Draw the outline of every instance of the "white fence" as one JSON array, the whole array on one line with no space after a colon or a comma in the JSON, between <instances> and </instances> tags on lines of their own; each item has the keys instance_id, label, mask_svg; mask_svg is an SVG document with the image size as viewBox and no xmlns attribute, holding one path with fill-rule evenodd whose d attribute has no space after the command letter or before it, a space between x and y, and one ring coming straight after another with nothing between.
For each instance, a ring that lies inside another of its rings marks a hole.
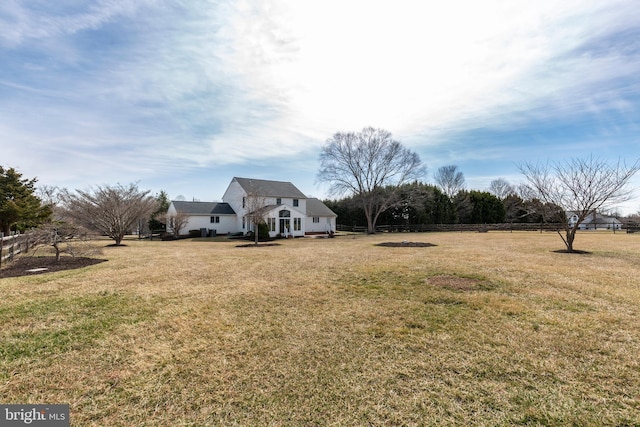
<instances>
[{"instance_id":1,"label":"white fence","mask_svg":"<svg viewBox=\"0 0 640 427\"><path fill-rule=\"evenodd\" d=\"M0 232L0 268L7 262L12 261L15 256L21 253L25 253L28 251L30 243L27 235L18 233L7 236Z\"/></svg>"}]
</instances>

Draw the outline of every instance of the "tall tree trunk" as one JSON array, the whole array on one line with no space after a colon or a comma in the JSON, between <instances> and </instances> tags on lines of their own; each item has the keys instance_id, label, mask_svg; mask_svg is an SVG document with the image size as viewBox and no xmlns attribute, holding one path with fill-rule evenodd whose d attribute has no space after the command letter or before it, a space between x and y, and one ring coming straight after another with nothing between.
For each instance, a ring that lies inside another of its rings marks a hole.
<instances>
[{"instance_id":1,"label":"tall tree trunk","mask_svg":"<svg viewBox=\"0 0 640 427\"><path fill-rule=\"evenodd\" d=\"M367 233L370 234L374 234L375 232L374 222L373 215L373 209L370 202L365 202L363 208L364 206L364 210L365 216L367 220Z\"/></svg>"},{"instance_id":2,"label":"tall tree trunk","mask_svg":"<svg viewBox=\"0 0 640 427\"><path fill-rule=\"evenodd\" d=\"M375 229L372 218L371 219L371 214L367 214L366 216L367 218L367 233L370 234L375 234Z\"/></svg>"},{"instance_id":3,"label":"tall tree trunk","mask_svg":"<svg viewBox=\"0 0 640 427\"><path fill-rule=\"evenodd\" d=\"M59 262L60 260L60 249L59 244L60 243L56 242L52 245L54 247L55 253L56 262Z\"/></svg>"},{"instance_id":4,"label":"tall tree trunk","mask_svg":"<svg viewBox=\"0 0 640 427\"><path fill-rule=\"evenodd\" d=\"M258 245L259 239L259 234L258 230L259 228L257 222L254 221L253 225L254 229L254 241L255 245Z\"/></svg>"}]
</instances>

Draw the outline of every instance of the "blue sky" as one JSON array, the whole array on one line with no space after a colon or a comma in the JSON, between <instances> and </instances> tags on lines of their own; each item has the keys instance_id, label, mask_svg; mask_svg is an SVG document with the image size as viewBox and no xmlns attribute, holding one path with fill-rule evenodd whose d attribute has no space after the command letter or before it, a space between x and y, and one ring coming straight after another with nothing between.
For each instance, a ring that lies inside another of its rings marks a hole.
<instances>
[{"instance_id":1,"label":"blue sky","mask_svg":"<svg viewBox=\"0 0 640 427\"><path fill-rule=\"evenodd\" d=\"M338 131L358 131L367 125L387 129L401 142L418 153L428 169L427 183L440 166L456 164L465 175L468 189L486 190L491 180L502 177L515 184L523 181L516 164L525 161L553 161L589 155L630 162L640 157L640 15L637 0L568 1L337 1L93 0L28 1L6 0L0 3L0 165L15 167L27 177L38 177L39 183L82 190L92 185L138 182L141 188L202 200L219 200L233 176L291 181L308 195L324 198L327 187L316 182L319 152L325 141ZM625 213L640 211L640 188L634 199L620 208ZM632 184L640 187L640 176Z\"/></svg>"}]
</instances>

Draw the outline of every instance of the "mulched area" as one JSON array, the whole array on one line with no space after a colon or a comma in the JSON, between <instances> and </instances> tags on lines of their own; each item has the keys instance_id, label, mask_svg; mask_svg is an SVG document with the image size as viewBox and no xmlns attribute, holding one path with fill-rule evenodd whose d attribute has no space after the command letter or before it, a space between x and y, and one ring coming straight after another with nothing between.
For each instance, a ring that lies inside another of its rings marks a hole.
<instances>
[{"instance_id":1,"label":"mulched area","mask_svg":"<svg viewBox=\"0 0 640 427\"><path fill-rule=\"evenodd\" d=\"M414 242L404 241L402 242L385 242L377 244L376 246L389 247L430 247L437 246L437 245L429 243L421 242Z\"/></svg>"},{"instance_id":2,"label":"mulched area","mask_svg":"<svg viewBox=\"0 0 640 427\"><path fill-rule=\"evenodd\" d=\"M24 256L6 264L3 261L3 265L0 271L0 278L15 277L42 274L59 271L75 269L81 268L101 263L108 260L83 257L75 257L65 256L61 257L60 261L56 261L55 256Z\"/></svg>"},{"instance_id":3,"label":"mulched area","mask_svg":"<svg viewBox=\"0 0 640 427\"><path fill-rule=\"evenodd\" d=\"M235 246L239 248L258 247L265 247L276 246L280 246L280 244L278 243L262 243L254 244L256 243L252 243L248 244L237 245Z\"/></svg>"}]
</instances>

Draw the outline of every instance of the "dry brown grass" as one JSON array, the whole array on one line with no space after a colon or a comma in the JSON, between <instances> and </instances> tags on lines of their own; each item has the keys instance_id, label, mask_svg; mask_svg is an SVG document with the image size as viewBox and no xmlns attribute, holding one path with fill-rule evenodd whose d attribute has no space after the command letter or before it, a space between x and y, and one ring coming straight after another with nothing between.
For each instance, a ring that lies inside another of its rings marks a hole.
<instances>
[{"instance_id":1,"label":"dry brown grass","mask_svg":"<svg viewBox=\"0 0 640 427\"><path fill-rule=\"evenodd\" d=\"M0 401L4 403L71 403L73 425L111 426L310 425L640 425L640 235L585 233L578 235L576 248L590 251L588 255L556 254L562 243L554 234L492 232L358 236L344 236L333 239L295 239L274 247L237 248L235 242L190 241L160 242L127 241L127 248L105 248L100 256L108 261L88 268L28 277L1 279ZM434 247L379 247L378 243L407 240L433 243Z\"/></svg>"}]
</instances>

